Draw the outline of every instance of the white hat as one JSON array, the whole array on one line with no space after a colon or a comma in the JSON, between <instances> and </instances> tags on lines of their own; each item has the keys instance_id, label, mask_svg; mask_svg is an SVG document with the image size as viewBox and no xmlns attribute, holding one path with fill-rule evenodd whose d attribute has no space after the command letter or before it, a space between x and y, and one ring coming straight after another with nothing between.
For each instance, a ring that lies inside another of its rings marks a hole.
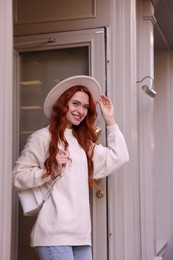
<instances>
[{"instance_id":1,"label":"white hat","mask_svg":"<svg viewBox=\"0 0 173 260\"><path fill-rule=\"evenodd\" d=\"M86 87L89 91L90 92L95 103L97 103L98 98L99 99L101 92L101 88L99 84L93 77L83 75L80 75L76 76L70 77L62 81L53 87L49 93L48 94L44 102L43 110L45 115L48 119L51 119L52 109L54 105L60 96L68 89L74 86L78 86L77 85Z\"/></svg>"}]
</instances>

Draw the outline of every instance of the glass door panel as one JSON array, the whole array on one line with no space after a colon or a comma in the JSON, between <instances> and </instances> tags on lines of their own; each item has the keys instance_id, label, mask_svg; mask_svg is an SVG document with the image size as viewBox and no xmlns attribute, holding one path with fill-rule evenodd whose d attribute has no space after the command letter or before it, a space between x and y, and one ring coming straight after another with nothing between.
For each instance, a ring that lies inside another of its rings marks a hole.
<instances>
[{"instance_id":1,"label":"glass door panel","mask_svg":"<svg viewBox=\"0 0 173 260\"><path fill-rule=\"evenodd\" d=\"M80 74L88 75L89 71L88 58L88 47L80 47L76 48L71 48L52 50L32 52L26 52L20 54L21 62L21 89L20 87L21 95L21 107L20 105L21 113L20 123L21 133L21 150L27 138L31 133L47 124L48 122L45 117L43 113L42 108L43 103L46 96L49 91L54 85L67 77Z\"/></svg>"},{"instance_id":2,"label":"glass door panel","mask_svg":"<svg viewBox=\"0 0 173 260\"><path fill-rule=\"evenodd\" d=\"M50 50L20 53L21 80L20 85L20 150L22 150L28 136L38 129L44 127L48 122L43 113L42 108L44 100L48 92L54 85L67 77L80 74L87 75L89 74L89 48L86 46L82 47ZM33 249L29 247L30 239L30 233L35 220L34 218L24 217L20 208L19 221L19 256L18 260L35 260L37 257Z\"/></svg>"}]
</instances>

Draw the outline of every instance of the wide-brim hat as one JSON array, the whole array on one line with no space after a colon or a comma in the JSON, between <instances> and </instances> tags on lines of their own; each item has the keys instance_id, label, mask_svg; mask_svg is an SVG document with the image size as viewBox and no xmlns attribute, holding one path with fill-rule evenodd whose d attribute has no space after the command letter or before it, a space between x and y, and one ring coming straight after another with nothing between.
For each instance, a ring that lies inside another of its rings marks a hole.
<instances>
[{"instance_id":1,"label":"wide-brim hat","mask_svg":"<svg viewBox=\"0 0 173 260\"><path fill-rule=\"evenodd\" d=\"M101 88L97 80L94 78L90 76L82 75L76 75L78 76L69 77L55 85L48 94L44 102L43 109L45 115L50 121L52 113L52 109L54 105L58 99L65 91L74 86L78 86L77 85L86 87L89 91L90 92L95 103L96 104L100 96L101 92Z\"/></svg>"}]
</instances>

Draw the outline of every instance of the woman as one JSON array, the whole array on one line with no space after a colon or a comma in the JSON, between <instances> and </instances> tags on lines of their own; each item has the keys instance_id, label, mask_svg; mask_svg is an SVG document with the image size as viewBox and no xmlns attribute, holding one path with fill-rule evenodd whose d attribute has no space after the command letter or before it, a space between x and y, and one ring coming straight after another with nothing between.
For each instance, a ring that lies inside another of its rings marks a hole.
<instances>
[{"instance_id":1,"label":"woman","mask_svg":"<svg viewBox=\"0 0 173 260\"><path fill-rule=\"evenodd\" d=\"M75 76L62 81L56 85L49 93L44 102L44 112L46 116L51 122L48 126L33 133L29 139L17 162L13 172L14 182L14 186L19 190L36 187L47 182L51 182L59 175L63 172L63 177L55 184L51 196L44 204L38 215L31 234L31 246L34 247L41 260L92 260L91 247L91 229L90 216L89 193L89 185L94 188L94 179L102 178L109 175L129 160L126 144L123 136L115 122L114 115L113 106L110 100L105 96L101 94L99 83L94 78L87 76ZM100 144L97 144L97 137L94 124L96 119L96 104L99 104L107 129L107 135L108 147L104 147Z\"/></svg>"}]
</instances>

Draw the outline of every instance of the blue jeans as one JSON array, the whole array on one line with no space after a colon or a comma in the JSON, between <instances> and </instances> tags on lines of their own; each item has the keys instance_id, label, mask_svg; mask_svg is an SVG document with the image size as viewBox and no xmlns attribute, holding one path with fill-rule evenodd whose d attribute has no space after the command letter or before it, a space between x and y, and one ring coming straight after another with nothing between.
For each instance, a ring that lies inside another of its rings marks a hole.
<instances>
[{"instance_id":1,"label":"blue jeans","mask_svg":"<svg viewBox=\"0 0 173 260\"><path fill-rule=\"evenodd\" d=\"M92 258L91 247L89 246L38 246L40 247L35 247L35 251L36 251L38 255L40 260L92 260Z\"/></svg>"}]
</instances>

